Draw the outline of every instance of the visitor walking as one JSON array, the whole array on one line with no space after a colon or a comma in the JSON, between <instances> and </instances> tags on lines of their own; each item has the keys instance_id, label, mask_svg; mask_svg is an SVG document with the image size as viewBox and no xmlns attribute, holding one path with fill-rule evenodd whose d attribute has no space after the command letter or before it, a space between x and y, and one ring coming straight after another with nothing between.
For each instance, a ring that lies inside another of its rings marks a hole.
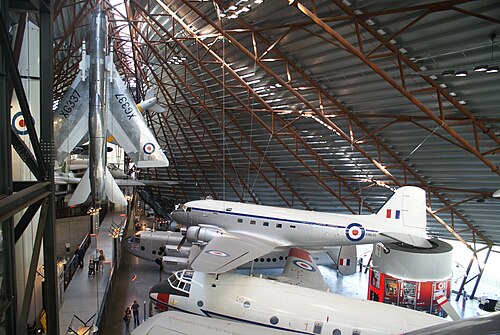
<instances>
[{"instance_id":1,"label":"visitor walking","mask_svg":"<svg viewBox=\"0 0 500 335\"><path fill-rule=\"evenodd\" d=\"M130 308L131 307L127 307L125 311L125 315L124 315L123 319L125 323L126 329L126 333L127 335L130 334L130 323L132 316L132 312Z\"/></svg>"},{"instance_id":2,"label":"visitor walking","mask_svg":"<svg viewBox=\"0 0 500 335\"><path fill-rule=\"evenodd\" d=\"M138 300L134 300L134 302L132 306L133 315L134 319L134 328L140 325L139 317L139 310L140 306L137 301Z\"/></svg>"}]
</instances>

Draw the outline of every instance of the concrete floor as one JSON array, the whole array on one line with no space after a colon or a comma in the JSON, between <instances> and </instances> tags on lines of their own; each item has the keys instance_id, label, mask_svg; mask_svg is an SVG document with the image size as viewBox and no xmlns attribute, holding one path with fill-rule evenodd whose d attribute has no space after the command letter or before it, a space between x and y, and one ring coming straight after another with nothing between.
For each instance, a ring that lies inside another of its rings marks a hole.
<instances>
[{"instance_id":1,"label":"concrete floor","mask_svg":"<svg viewBox=\"0 0 500 335\"><path fill-rule=\"evenodd\" d=\"M114 275L116 276L112 294L113 295L109 302L107 315L101 326L102 334L127 334L124 321L121 319L124 315L126 307L130 307L136 299L141 306L139 316L142 324L144 317L144 306L146 306L146 314L149 313L149 289L160 280L159 266L153 262L144 260L134 256L124 250L120 263L120 267ZM132 319L130 330L134 329L133 321ZM166 274L162 274L162 279L166 278Z\"/></svg>"}]
</instances>

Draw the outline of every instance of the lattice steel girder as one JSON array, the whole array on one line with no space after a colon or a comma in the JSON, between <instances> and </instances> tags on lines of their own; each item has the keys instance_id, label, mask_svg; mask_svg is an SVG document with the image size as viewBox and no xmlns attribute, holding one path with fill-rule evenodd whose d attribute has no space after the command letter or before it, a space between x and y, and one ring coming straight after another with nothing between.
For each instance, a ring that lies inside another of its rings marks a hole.
<instances>
[{"instance_id":1,"label":"lattice steel girder","mask_svg":"<svg viewBox=\"0 0 500 335\"><path fill-rule=\"evenodd\" d=\"M185 71L189 72L196 81L194 84L190 84L184 79L177 75L168 64L169 70L167 73L172 81L176 84L176 80L170 76L172 72L178 81L184 84L185 87L209 115L213 121L217 123L221 129L226 129L227 126L222 123L214 114L209 107L205 104L204 99L200 98L191 88L190 86L194 87L198 85L203 89L201 95L208 95L211 99L217 103L216 107L223 111L224 107L220 102L210 91L188 65L185 65L186 67ZM239 132L252 146L252 147L259 155L283 181L287 186L295 197L296 197L301 201L305 208L311 209L309 205L295 190L285 177L269 159L265 155L244 130L244 129L235 122L234 118L231 122L235 123L236 128ZM226 135L230 138L234 145L238 147L252 165L255 170L263 179L269 185L273 188L288 206L292 206L292 204L283 196L279 190L279 188L260 171L259 164L257 164L247 155L245 150L240 145L237 140L226 131ZM194 113L195 117L199 120L206 132L211 133L209 129L204 124L198 113ZM185 122L190 124L191 117L186 118L182 112L182 108L178 108L178 111L183 115ZM176 105L175 101L169 96L172 104ZM208 72L208 69L200 63L204 70ZM187 97L181 93L185 100L189 103ZM248 189L249 193L252 194L252 190ZM158 82L159 86L163 87L160 82ZM192 108L190 106L190 112L193 112ZM213 140L216 145L218 143L214 140ZM169 94L166 90L165 93Z\"/></svg>"},{"instance_id":2,"label":"lattice steel girder","mask_svg":"<svg viewBox=\"0 0 500 335\"><path fill-rule=\"evenodd\" d=\"M280 133L275 131L275 125L278 121L281 125L280 132L286 129L289 135L293 137L296 144L301 144L315 157L314 160L322 163L328 172L337 177L338 182L342 184L357 199L359 203L363 203L370 211L373 211L369 205L362 201L358 194L351 190L349 186L340 176L310 145L284 120L267 103L219 56L212 50L212 46L207 45L191 31L186 26L164 3L158 2L166 11L170 15L194 37L197 44L196 50L198 51L196 57L182 42L176 42L190 57L194 59L201 65L212 62L206 60L200 59L199 51L201 46L201 50L205 49L207 51L201 57L205 58L207 55L211 55L216 63L224 65L224 67L238 82L243 87L250 92L255 100L262 105L271 113L273 126L270 127L256 114L248 107L246 103L226 87L226 91L242 106L243 110L254 115L257 121L281 143L286 150L296 158L309 171L316 176L317 182L326 190L333 195L348 209L352 212L354 212L339 194L332 189L321 176L300 157L295 150L289 147L280 137ZM195 8L188 3L184 2L194 11L212 25L214 24ZM219 79L209 71L208 74L222 87L224 86ZM238 42L231 38L231 43L237 43L239 48L241 48ZM220 35L224 35L223 31L219 30ZM140 8L140 4L134 3ZM168 34L165 28L163 31ZM247 55L250 53L246 49ZM253 60L253 56L248 56ZM141 9L146 13L145 9ZM303 102L308 103L304 99Z\"/></svg>"},{"instance_id":3,"label":"lattice steel girder","mask_svg":"<svg viewBox=\"0 0 500 335\"><path fill-rule=\"evenodd\" d=\"M407 91L404 86L400 84L385 71L380 68L373 62L362 52L357 48L351 44L339 34L299 2L294 2L298 9L310 18L327 33L334 38L369 67L386 81L423 112L463 145L465 149L471 153L490 168L495 173L500 174L499 167L481 154L480 146L476 136L474 145L471 144L456 132L446 120L444 115L438 116L412 93ZM353 18L361 26L378 40L386 48L401 61L418 74L418 66L409 60L405 55L389 42L393 37L385 38L363 20L359 19L353 10L338 0L332 0L337 6ZM435 89L439 97L444 97L456 108L470 119L473 128L472 133L477 134L476 127L493 140L496 145L500 144L500 140L491 129L477 119L468 109L461 105L442 88L435 82L427 76L421 76L427 83Z\"/></svg>"},{"instance_id":4,"label":"lattice steel girder","mask_svg":"<svg viewBox=\"0 0 500 335\"><path fill-rule=\"evenodd\" d=\"M40 182L23 190L11 195L5 197L0 200L0 222L11 217L18 212L36 202L45 197L51 193L50 186L50 182Z\"/></svg>"},{"instance_id":5,"label":"lattice steel girder","mask_svg":"<svg viewBox=\"0 0 500 335\"><path fill-rule=\"evenodd\" d=\"M243 196L238 192L236 188L233 184L230 177L226 173L225 168L220 166L217 158L213 156L210 150L206 145L205 141L201 140L195 129L192 126L192 125L184 115L184 113L179 109L180 113L184 119L184 122L181 124L178 119L176 113L171 114L175 118L181 132L186 140L187 145L191 147L183 128L182 124L186 125L187 124L191 130L191 131L198 139L205 149L208 154L215 163L216 161L216 166L230 186L235 194L240 198L240 201L243 201ZM206 126L202 123L203 130L208 133L212 141L216 147L218 152L223 156L224 151L220 146ZM244 182L241 177L238 173L234 166L230 165L233 171L237 177L240 182L240 185L244 185L248 192L253 197L255 202L257 200L252 194L252 193L248 187L247 183ZM150 45L150 49L154 52L156 58L162 61L164 67L167 63L166 61L156 48ZM134 26L136 32L145 40L147 40L133 23L129 23ZM174 72L170 69L170 73L175 73L178 78L177 79L186 86L186 83ZM145 56L138 50L137 50L143 58ZM190 100L185 97L184 98L187 102ZM164 94L169 93L164 90ZM191 149L194 155L195 151ZM159 85L160 87L163 85Z\"/></svg>"},{"instance_id":6,"label":"lattice steel girder","mask_svg":"<svg viewBox=\"0 0 500 335\"><path fill-rule=\"evenodd\" d=\"M29 136L30 141L37 161L37 166L41 176L45 177L47 174L44 165L40 163L43 161L41 148L38 139L30 109L18 69L16 60L11 47L5 24L2 17L0 15L0 44L3 50L7 65L7 69L9 73L22 113Z\"/></svg>"},{"instance_id":7,"label":"lattice steel girder","mask_svg":"<svg viewBox=\"0 0 500 335\"><path fill-rule=\"evenodd\" d=\"M174 157L172 149L170 143L167 139L164 123L167 122L163 118L164 114L156 113L157 121L154 121L152 117L149 112L146 112L146 116L148 120L149 120L158 142L162 141L163 143L168 149L169 154L168 155L171 159L171 163L170 167L166 169L167 175L169 179L172 179L171 173L172 167L175 172L177 181L181 179L176 163L173 163ZM172 188L174 195L175 200L181 198L178 194L179 190L181 192L184 199L184 201L189 201L185 191L184 187L177 187L174 185L172 185ZM163 136L163 138L158 135L154 126L155 123L159 128ZM161 190L160 192L159 192L161 197Z\"/></svg>"},{"instance_id":8,"label":"lattice steel girder","mask_svg":"<svg viewBox=\"0 0 500 335\"><path fill-rule=\"evenodd\" d=\"M280 76L276 74L259 59L259 55L249 51L234 38L229 34L212 22L205 14L200 12L192 3L183 0L183 3L195 12L216 30L230 41L232 45L236 47L268 73L300 101L306 105L326 124L334 129L337 133L341 137L354 147L368 159L382 172L397 185L401 186L403 183L399 182L380 162L376 160L347 134L335 125L331 120L320 113L290 85L294 82L285 82ZM320 96L327 98L345 114L349 115L350 119L360 128L369 132L362 122L358 119L344 106L335 99L326 89L323 85L320 85L293 62L279 52L276 47L271 50L278 53L277 59L285 62L289 80L291 80L288 70L292 68L304 79L317 89ZM388 153L400 166L429 190L433 190L428 184L423 177L417 173L391 149L382 141L377 137L373 137L374 141L379 149ZM462 220L466 225L483 239L487 244L492 242L475 227L459 212L451 207L450 212ZM166 6L158 2L169 14L176 18L179 24L186 26L182 21L177 19L174 13ZM433 193L446 207L450 203L440 194L434 191ZM252 32L259 40L266 41L266 39L259 35ZM443 220L437 220L442 224L447 225ZM459 239L470 248L470 247L463 239ZM264 102L260 102L265 106L269 108ZM278 117L274 112L272 117ZM255 96L257 100L261 101L258 96ZM405 179L404 184L409 184ZM272 45L268 41L266 45ZM248 24L246 28L251 28ZM254 46L254 52L256 52L255 45Z\"/></svg>"}]
</instances>

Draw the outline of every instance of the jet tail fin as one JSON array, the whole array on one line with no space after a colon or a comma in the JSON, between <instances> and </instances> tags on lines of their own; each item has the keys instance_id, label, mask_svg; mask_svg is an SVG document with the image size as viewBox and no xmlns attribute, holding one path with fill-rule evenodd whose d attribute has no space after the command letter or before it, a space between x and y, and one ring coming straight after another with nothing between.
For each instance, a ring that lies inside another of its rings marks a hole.
<instances>
[{"instance_id":1,"label":"jet tail fin","mask_svg":"<svg viewBox=\"0 0 500 335\"><path fill-rule=\"evenodd\" d=\"M421 188L410 186L404 186L396 190L394 194L377 213L376 215L380 222L385 223L385 227L383 230L383 235L390 237L405 243L419 247L430 247L430 243L426 241L429 238L426 233L427 223L427 216L425 198L425 191Z\"/></svg>"},{"instance_id":2,"label":"jet tail fin","mask_svg":"<svg viewBox=\"0 0 500 335\"><path fill-rule=\"evenodd\" d=\"M71 207L72 206L83 203L87 200L91 192L91 188L89 174L89 169L87 169L76 188L71 198L68 203Z\"/></svg>"},{"instance_id":3,"label":"jet tail fin","mask_svg":"<svg viewBox=\"0 0 500 335\"><path fill-rule=\"evenodd\" d=\"M438 297L437 300L438 303L445 312L450 316L453 321L461 320L461 318L453 307L450 303L448 299L443 295L443 296Z\"/></svg>"},{"instance_id":4,"label":"jet tail fin","mask_svg":"<svg viewBox=\"0 0 500 335\"><path fill-rule=\"evenodd\" d=\"M333 248L327 251L327 253L337 265L337 271L344 276L348 276L356 273L357 257L357 252L356 245L348 245L344 246L341 246L337 248Z\"/></svg>"},{"instance_id":5,"label":"jet tail fin","mask_svg":"<svg viewBox=\"0 0 500 335\"><path fill-rule=\"evenodd\" d=\"M124 196L110 172L106 167L106 174L105 191L106 195L111 202L122 205L126 206L127 205L127 201Z\"/></svg>"}]
</instances>

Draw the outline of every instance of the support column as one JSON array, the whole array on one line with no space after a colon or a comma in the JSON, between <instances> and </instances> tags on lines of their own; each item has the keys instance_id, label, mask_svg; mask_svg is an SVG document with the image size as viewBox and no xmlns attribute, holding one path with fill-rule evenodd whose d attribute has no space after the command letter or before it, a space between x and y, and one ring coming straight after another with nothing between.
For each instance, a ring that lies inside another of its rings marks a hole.
<instances>
[{"instance_id":1,"label":"support column","mask_svg":"<svg viewBox=\"0 0 500 335\"><path fill-rule=\"evenodd\" d=\"M16 328L17 312L15 266L15 246L13 220L10 218L1 223L3 242L3 270L2 268L3 276L1 291L3 294L0 298L0 317L2 314L5 321L4 328L6 334L16 334ZM13 190L12 177L12 171L11 140L10 135L11 131L9 89L10 85L10 81L7 75L6 60L6 54L7 50L0 49L0 157L3 157L0 161L0 194L7 196L12 194ZM2 18L2 22L8 22L7 1L0 1L0 14ZM5 26L0 29L5 30Z\"/></svg>"},{"instance_id":2,"label":"support column","mask_svg":"<svg viewBox=\"0 0 500 335\"><path fill-rule=\"evenodd\" d=\"M52 49L53 37L51 9L41 5L40 12L40 83L40 93L41 141L44 162L47 172L47 180L51 182L51 193L48 197L48 204L44 234L44 259L46 296L45 297L46 306L47 334L59 335L59 314L57 276L56 259L55 212L54 181L54 161L53 116L52 106L53 88L53 76ZM53 2L48 6L53 6Z\"/></svg>"}]
</instances>

